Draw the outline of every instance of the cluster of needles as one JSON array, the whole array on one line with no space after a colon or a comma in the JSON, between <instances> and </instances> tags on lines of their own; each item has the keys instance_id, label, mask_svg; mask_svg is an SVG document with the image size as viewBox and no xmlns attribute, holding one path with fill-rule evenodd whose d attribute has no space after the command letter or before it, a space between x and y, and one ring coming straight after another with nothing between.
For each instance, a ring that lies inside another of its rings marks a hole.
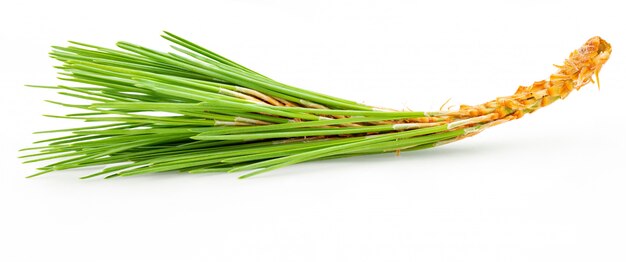
<instances>
[{"instance_id":1,"label":"cluster of needles","mask_svg":"<svg viewBox=\"0 0 626 262\"><path fill-rule=\"evenodd\" d=\"M280 83L169 32L161 36L171 42L174 52L162 52L126 42L117 42L118 50L76 42L68 47L54 46L50 56L60 62L60 79L72 84L53 86L31 86L58 90L60 94L86 101L80 105L52 101L48 102L82 111L77 113L53 117L101 123L93 125L67 129L43 131L37 133L66 133L62 136L35 142L42 145L23 149L29 152L26 162L53 161L47 165L40 167L36 176L54 171L93 166L108 166L100 171L82 178L101 176L108 178L171 171L194 173L249 171L243 178L301 162L361 155L426 149L469 137L489 127L519 118L566 96L593 80L611 53L611 46L600 37L593 37L572 53L549 79L536 82L529 86L520 86L515 94L474 106L461 105L458 110L430 112L400 111L378 108Z\"/></svg>"}]
</instances>

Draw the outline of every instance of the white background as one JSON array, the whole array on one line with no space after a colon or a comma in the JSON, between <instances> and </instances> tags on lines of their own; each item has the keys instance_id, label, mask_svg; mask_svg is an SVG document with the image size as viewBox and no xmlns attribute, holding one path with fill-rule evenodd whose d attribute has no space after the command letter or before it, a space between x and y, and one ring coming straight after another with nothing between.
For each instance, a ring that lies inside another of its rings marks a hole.
<instances>
[{"instance_id":1,"label":"white background","mask_svg":"<svg viewBox=\"0 0 626 262\"><path fill-rule=\"evenodd\" d=\"M626 46L624 10L617 1L491 1L300 1L57 1L5 1L0 4L0 70L2 127L0 165L0 261L626 261L626 189L624 121ZM601 74L602 90L590 85L551 106L520 120L489 130L468 140L427 151L336 160L297 165L241 182L232 175L182 175L170 173L109 180L77 180L92 169L53 173L34 179L24 179L37 165L21 165L17 150L45 136L30 134L34 131L76 125L73 121L43 118L41 114L66 112L41 100L59 98L53 91L24 88L23 84L56 84L54 62L46 56L50 45L65 45L68 39L112 47L118 39L166 50L166 42L158 37L161 30L172 31L278 80L302 87L376 105L434 111L450 97L452 105L479 103L513 93L518 86L547 78L554 70L552 64L559 63L592 36L600 35L613 44L614 53Z\"/></svg>"}]
</instances>

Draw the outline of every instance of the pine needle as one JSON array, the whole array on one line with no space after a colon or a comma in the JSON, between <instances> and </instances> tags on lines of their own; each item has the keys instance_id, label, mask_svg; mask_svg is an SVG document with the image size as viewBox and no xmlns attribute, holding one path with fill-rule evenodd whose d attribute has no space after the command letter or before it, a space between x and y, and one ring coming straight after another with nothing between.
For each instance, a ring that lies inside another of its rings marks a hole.
<instances>
[{"instance_id":1,"label":"pine needle","mask_svg":"<svg viewBox=\"0 0 626 262\"><path fill-rule=\"evenodd\" d=\"M172 171L199 173L249 171L238 178L247 178L298 163L318 160L426 149L458 141L476 134L490 127L522 117L567 96L593 80L594 75L599 86L598 74L611 52L611 45L599 37L593 37L577 50L546 80L536 82L529 86L520 86L515 94L474 106L463 105L456 111L443 111L450 98L435 112L400 111L383 109L291 86L271 79L188 40L165 31L162 37L172 43L173 52L163 52L127 42L117 42L119 50L71 41L68 47L54 46L49 56L59 61L59 79L71 83L67 85L28 85L28 87L57 90L59 94L82 100L85 104L71 104L54 101L47 102L74 109L78 112L60 116L45 115L49 117L106 123L98 125L40 131L35 133L66 133L55 137L34 142L44 145L22 149L33 153L21 156L26 162L53 162L40 168L30 178L55 171L92 166L109 166L96 173L85 175L82 179L97 177L111 178Z\"/></svg>"}]
</instances>

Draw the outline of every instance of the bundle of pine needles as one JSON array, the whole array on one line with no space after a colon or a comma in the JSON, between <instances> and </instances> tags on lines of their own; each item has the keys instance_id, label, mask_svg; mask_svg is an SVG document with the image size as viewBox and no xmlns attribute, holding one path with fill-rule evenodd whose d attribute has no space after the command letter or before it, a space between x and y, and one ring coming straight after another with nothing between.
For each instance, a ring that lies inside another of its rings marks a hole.
<instances>
[{"instance_id":1,"label":"bundle of pine needles","mask_svg":"<svg viewBox=\"0 0 626 262\"><path fill-rule=\"evenodd\" d=\"M50 56L62 62L60 79L75 83L71 85L33 86L60 90L59 94L85 100L86 104L70 104L52 101L47 102L88 111L56 117L104 123L90 126L46 131L38 133L67 132L71 134L36 142L46 145L22 149L38 151L22 157L32 158L28 162L57 160L51 164L41 167L35 176L57 170L108 165L101 171L83 178L103 175L107 178L177 170L192 173L251 171L239 178L244 178L297 163L308 161L371 154L425 149L456 141L476 134L492 126L519 118L566 96L573 90L593 81L611 53L611 46L600 37L593 37L577 50L546 80L519 87L515 94L474 106L461 105L458 110L433 112L398 111L378 108L280 83L169 32L165 32L162 37L173 43L172 47L176 52L162 52L126 42L117 42L118 50L76 42L67 47L54 46Z\"/></svg>"}]
</instances>

